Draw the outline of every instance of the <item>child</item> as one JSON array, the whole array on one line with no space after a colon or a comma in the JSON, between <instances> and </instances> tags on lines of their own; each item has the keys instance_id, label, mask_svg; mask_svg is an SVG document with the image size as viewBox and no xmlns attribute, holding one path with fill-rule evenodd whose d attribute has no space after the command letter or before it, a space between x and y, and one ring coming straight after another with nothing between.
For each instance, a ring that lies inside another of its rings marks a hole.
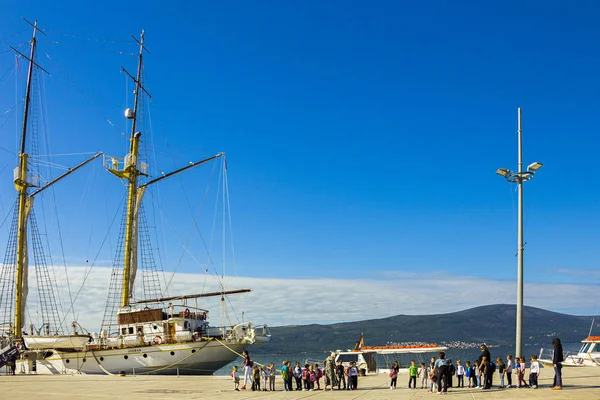
<instances>
[{"instance_id":1,"label":"child","mask_svg":"<svg viewBox=\"0 0 600 400\"><path fill-rule=\"evenodd\" d=\"M302 380L304 384L304 386L303 390L306 391L310 390L310 373L309 364L305 364L305 366L302 372Z\"/></svg>"},{"instance_id":2,"label":"child","mask_svg":"<svg viewBox=\"0 0 600 400\"><path fill-rule=\"evenodd\" d=\"M234 383L234 387L235 391L239 391L239 387L240 379L237 366L233 366L232 370L231 375L232 378Z\"/></svg>"},{"instance_id":3,"label":"child","mask_svg":"<svg viewBox=\"0 0 600 400\"><path fill-rule=\"evenodd\" d=\"M319 368L319 364L315 362L314 367L316 379L317 389L315 390L321 390L320 385L320 380L323 376L323 371Z\"/></svg>"},{"instance_id":4,"label":"child","mask_svg":"<svg viewBox=\"0 0 600 400\"><path fill-rule=\"evenodd\" d=\"M433 393L433 392L437 378L437 372L435 366L434 368L434 364L432 364L429 369L430 387L428 391L429 393Z\"/></svg>"},{"instance_id":5,"label":"child","mask_svg":"<svg viewBox=\"0 0 600 400\"><path fill-rule=\"evenodd\" d=\"M339 360L337 364L336 370L336 374L338 379L338 390L339 390L342 383L343 383L343 390L346 390L346 386L345 371L341 360Z\"/></svg>"},{"instance_id":6,"label":"child","mask_svg":"<svg viewBox=\"0 0 600 400\"><path fill-rule=\"evenodd\" d=\"M397 361L395 361L391 367L389 376L390 378L390 389L392 390L396 388L398 374L399 372L399 365Z\"/></svg>"},{"instance_id":7,"label":"child","mask_svg":"<svg viewBox=\"0 0 600 400\"><path fill-rule=\"evenodd\" d=\"M415 390L416 388L416 381L418 373L418 367L417 369L415 360L411 360L411 364L409 368L409 378L408 389L412 389L411 386L411 382L413 385Z\"/></svg>"},{"instance_id":8,"label":"child","mask_svg":"<svg viewBox=\"0 0 600 400\"><path fill-rule=\"evenodd\" d=\"M253 382L252 387L252 391L260 391L260 371L258 365L254 365L252 374Z\"/></svg>"},{"instance_id":9,"label":"child","mask_svg":"<svg viewBox=\"0 0 600 400\"><path fill-rule=\"evenodd\" d=\"M540 368L539 363L537 360L537 356L533 355L530 360L530 367L529 384L530 384L532 388L537 389L538 387L538 379L540 371Z\"/></svg>"},{"instance_id":10,"label":"child","mask_svg":"<svg viewBox=\"0 0 600 400\"><path fill-rule=\"evenodd\" d=\"M317 374L315 370L313 365L311 365L309 371L310 390L310 391L314 391L315 383L317 379Z\"/></svg>"},{"instance_id":11,"label":"child","mask_svg":"<svg viewBox=\"0 0 600 400\"><path fill-rule=\"evenodd\" d=\"M302 369L299 362L297 361L296 360L295 365L295 366L293 370L293 376L296 382L296 390L298 391L302 390Z\"/></svg>"},{"instance_id":12,"label":"child","mask_svg":"<svg viewBox=\"0 0 600 400\"><path fill-rule=\"evenodd\" d=\"M483 363L483 369L481 373L480 379L483 380L483 390L487 390L491 389L491 377L493 373L493 368L489 360L486 359Z\"/></svg>"},{"instance_id":13,"label":"child","mask_svg":"<svg viewBox=\"0 0 600 400\"><path fill-rule=\"evenodd\" d=\"M508 384L506 387L511 389L512 383L512 376L513 368L512 355L508 355L506 359L507 360L506 365L505 374L506 376L506 380Z\"/></svg>"},{"instance_id":14,"label":"child","mask_svg":"<svg viewBox=\"0 0 600 400\"><path fill-rule=\"evenodd\" d=\"M520 380L519 385L522 381L524 387L529 387L529 386L525 380L525 376L526 364L525 360L522 356L520 359L520 376L521 382Z\"/></svg>"},{"instance_id":15,"label":"child","mask_svg":"<svg viewBox=\"0 0 600 400\"><path fill-rule=\"evenodd\" d=\"M349 382L351 382L352 383L348 386L353 390L357 390L358 376L358 372L359 372L355 361L352 361L348 371Z\"/></svg>"},{"instance_id":16,"label":"child","mask_svg":"<svg viewBox=\"0 0 600 400\"><path fill-rule=\"evenodd\" d=\"M468 387L470 388L472 387L472 383L474 378L474 374L472 372L470 360L465 363L465 375L467 379L468 383Z\"/></svg>"},{"instance_id":17,"label":"child","mask_svg":"<svg viewBox=\"0 0 600 400\"><path fill-rule=\"evenodd\" d=\"M527 383L525 382L524 375L525 367L525 362L523 358L516 357L515 360L515 368L517 375L518 380L517 385L518 388L524 387L528 387Z\"/></svg>"},{"instance_id":18,"label":"child","mask_svg":"<svg viewBox=\"0 0 600 400\"><path fill-rule=\"evenodd\" d=\"M478 361L475 361L474 364L475 376L476 382L476 386L477 388L481 388L481 375L480 366Z\"/></svg>"},{"instance_id":19,"label":"child","mask_svg":"<svg viewBox=\"0 0 600 400\"><path fill-rule=\"evenodd\" d=\"M456 368L457 382L457 387L463 387L464 389L464 381L465 369L461 364L461 360L459 360L458 359Z\"/></svg>"},{"instance_id":20,"label":"child","mask_svg":"<svg viewBox=\"0 0 600 400\"><path fill-rule=\"evenodd\" d=\"M429 372L428 368L424 362L422 362L418 374L421 378L421 389L425 388L427 386L427 382L429 378Z\"/></svg>"},{"instance_id":21,"label":"child","mask_svg":"<svg viewBox=\"0 0 600 400\"><path fill-rule=\"evenodd\" d=\"M504 388L505 386L504 371L505 373L505 365L501 357L498 357L496 361L496 365L498 370L500 382L500 388Z\"/></svg>"},{"instance_id":22,"label":"child","mask_svg":"<svg viewBox=\"0 0 600 400\"><path fill-rule=\"evenodd\" d=\"M287 360L284 360L282 364L281 373L281 374L283 381L284 391L288 391L292 389L288 387L289 369L287 364Z\"/></svg>"},{"instance_id":23,"label":"child","mask_svg":"<svg viewBox=\"0 0 600 400\"><path fill-rule=\"evenodd\" d=\"M260 374L262 381L263 392L264 391L268 391L267 388L267 384L269 377L268 372L267 374L266 366L263 365L260 369Z\"/></svg>"},{"instance_id":24,"label":"child","mask_svg":"<svg viewBox=\"0 0 600 400\"><path fill-rule=\"evenodd\" d=\"M268 371L269 385L269 390L274 391L275 391L275 382L276 370L273 362L270 362Z\"/></svg>"}]
</instances>

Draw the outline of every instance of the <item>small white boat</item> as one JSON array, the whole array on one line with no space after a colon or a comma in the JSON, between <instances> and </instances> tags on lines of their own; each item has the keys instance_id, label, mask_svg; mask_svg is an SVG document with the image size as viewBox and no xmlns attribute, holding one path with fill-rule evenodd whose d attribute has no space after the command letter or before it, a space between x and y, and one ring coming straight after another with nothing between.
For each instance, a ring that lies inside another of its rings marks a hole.
<instances>
[{"instance_id":1,"label":"small white boat","mask_svg":"<svg viewBox=\"0 0 600 400\"><path fill-rule=\"evenodd\" d=\"M340 360L345 367L349 366L351 362L355 362L361 373L385 373L389 373L393 360L403 354L418 354L417 358L424 360L427 354L436 355L442 351L446 351L447 347L435 344L401 345L364 346L364 338L362 333L353 350L345 351L336 351L336 363ZM377 356L383 356L387 368L381 368L377 362ZM408 366L401 365L401 370Z\"/></svg>"},{"instance_id":2,"label":"small white boat","mask_svg":"<svg viewBox=\"0 0 600 400\"><path fill-rule=\"evenodd\" d=\"M565 353L562 365L564 367L600 367L600 336L588 336L586 339L582 340L582 345L579 351L575 354ZM538 361L548 367L553 367L553 350L547 350L541 349Z\"/></svg>"}]
</instances>

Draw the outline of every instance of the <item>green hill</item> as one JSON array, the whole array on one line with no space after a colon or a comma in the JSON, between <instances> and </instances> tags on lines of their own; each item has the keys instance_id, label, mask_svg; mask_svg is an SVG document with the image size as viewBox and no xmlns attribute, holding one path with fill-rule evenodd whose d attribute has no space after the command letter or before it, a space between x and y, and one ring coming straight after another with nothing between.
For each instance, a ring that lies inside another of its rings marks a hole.
<instances>
[{"instance_id":1,"label":"green hill","mask_svg":"<svg viewBox=\"0 0 600 400\"><path fill-rule=\"evenodd\" d=\"M324 325L281 326L271 328L272 338L270 343L254 347L254 353L289 353L301 349L306 352L317 352L326 349L345 349L352 348L358 339L361 332L365 334L365 345L384 345L389 342L443 342L456 341L484 343L499 345L509 345L514 343L516 313L516 305L499 304L478 307L454 313L430 315L400 315L379 319ZM565 343L578 342L587 336L593 317L576 316L558 313L531 307L524 307L524 343L535 345L549 345L553 337L557 336Z\"/></svg>"}]
</instances>

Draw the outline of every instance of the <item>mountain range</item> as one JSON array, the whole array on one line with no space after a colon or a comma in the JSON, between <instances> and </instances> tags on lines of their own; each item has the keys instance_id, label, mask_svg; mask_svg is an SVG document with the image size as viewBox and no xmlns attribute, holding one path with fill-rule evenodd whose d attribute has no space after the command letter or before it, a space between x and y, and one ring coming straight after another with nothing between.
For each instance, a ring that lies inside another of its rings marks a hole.
<instances>
[{"instance_id":1,"label":"mountain range","mask_svg":"<svg viewBox=\"0 0 600 400\"><path fill-rule=\"evenodd\" d=\"M378 319L323 325L294 325L274 327L270 328L272 335L271 342L253 348L253 353L285 353L296 352L300 349L305 352L318 352L327 350L352 348L363 332L365 345L384 345L388 343L411 342L427 342L434 343L458 341L472 343L485 343L495 345L509 345L514 344L516 320L516 305L498 304L477 307L453 313L429 315L399 315ZM588 316L574 316L526 306L524 310L523 339L525 344L551 346L552 337L559 337L563 343L578 342L587 337L593 317L600 323L600 317Z\"/></svg>"}]
</instances>

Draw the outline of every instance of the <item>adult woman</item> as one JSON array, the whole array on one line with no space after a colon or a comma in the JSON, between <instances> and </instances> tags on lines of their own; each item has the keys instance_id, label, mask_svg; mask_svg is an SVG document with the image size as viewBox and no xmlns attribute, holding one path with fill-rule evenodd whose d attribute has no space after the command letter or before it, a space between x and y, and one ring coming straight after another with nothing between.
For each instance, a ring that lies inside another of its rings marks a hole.
<instances>
[{"instance_id":1,"label":"adult woman","mask_svg":"<svg viewBox=\"0 0 600 400\"><path fill-rule=\"evenodd\" d=\"M488 348L484 343L480 347L481 353L478 359L480 372L481 372L482 386L486 387L491 388L493 375L491 368L490 367L487 374L486 375L484 369L486 365L485 362L487 360L490 366L492 361L491 357L490 352Z\"/></svg>"},{"instance_id":2,"label":"adult woman","mask_svg":"<svg viewBox=\"0 0 600 400\"><path fill-rule=\"evenodd\" d=\"M244 369L244 382L242 387L240 388L245 391L247 382L253 383L252 382L252 376L251 378L253 363L249 356L248 352L246 350L241 354L244 358L243 365Z\"/></svg>"},{"instance_id":3,"label":"adult woman","mask_svg":"<svg viewBox=\"0 0 600 400\"><path fill-rule=\"evenodd\" d=\"M564 361L563 350L561 342L559 338L555 338L551 341L554 347L553 362L554 372L555 372L553 384L553 390L562 390L562 362Z\"/></svg>"}]
</instances>

